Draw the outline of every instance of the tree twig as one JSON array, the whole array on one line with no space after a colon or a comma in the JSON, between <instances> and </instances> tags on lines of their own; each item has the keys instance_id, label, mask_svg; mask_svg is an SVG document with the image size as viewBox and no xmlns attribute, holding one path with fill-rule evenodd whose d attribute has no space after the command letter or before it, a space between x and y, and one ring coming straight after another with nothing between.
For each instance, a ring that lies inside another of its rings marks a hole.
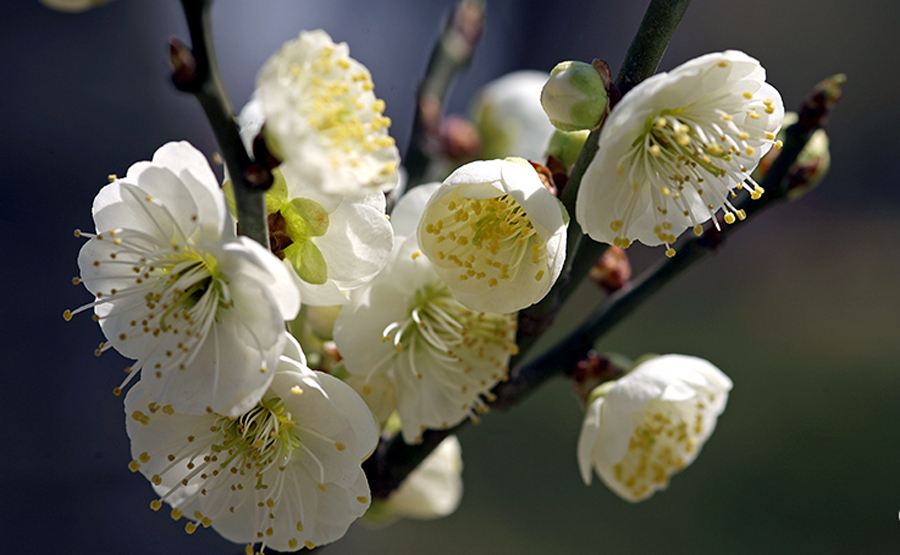
<instances>
[{"instance_id":1,"label":"tree twig","mask_svg":"<svg viewBox=\"0 0 900 555\"><path fill-rule=\"evenodd\" d=\"M190 49L174 37L170 42L170 55L174 68L172 79L178 89L195 95L205 112L216 137L224 161L232 180L241 234L248 236L268 248L269 244L265 205L265 191L271 186L272 177L267 167L254 163L242 143L232 104L226 90L218 67L212 33L210 11L212 0L181 0L193 44Z\"/></svg>"},{"instance_id":2,"label":"tree twig","mask_svg":"<svg viewBox=\"0 0 900 555\"><path fill-rule=\"evenodd\" d=\"M434 46L425 74L418 90L416 110L411 137L404 158L404 166L407 172L407 189L418 186L427 175L431 159L429 151L441 119L445 97L459 72L469 65L483 29L485 6L484 0L461 0L455 8L444 30Z\"/></svg>"},{"instance_id":3,"label":"tree twig","mask_svg":"<svg viewBox=\"0 0 900 555\"><path fill-rule=\"evenodd\" d=\"M550 292L538 303L519 313L519 331L517 339L519 353L513 362L523 359L537 340L551 324L560 307L574 290L574 285L585 279L590 269L603 253L607 245L584 239L584 234L573 217L569 224L567 232L567 252L566 265ZM640 82L654 74L678 25L689 7L691 0L653 0L650 5L630 46L615 82L620 93L624 94ZM574 216L577 193L584 173L597 152L600 133L599 128L589 134L562 192L561 201L570 215Z\"/></svg>"},{"instance_id":4,"label":"tree twig","mask_svg":"<svg viewBox=\"0 0 900 555\"><path fill-rule=\"evenodd\" d=\"M653 0L632 43L620 72L620 79L625 91L642 79L650 76L658 65L676 28L691 0ZM430 430L423 434L423 443L416 445L406 445L399 434L391 439L383 439L375 454L367 460L364 466L373 496L377 498L386 498L417 465L446 437L465 423L449 430ZM518 339L520 354L513 363L521 358L548 326L562 301L568 294L563 292L570 288L573 281L569 275L563 275L544 300L520 313ZM597 149L598 131L589 137L566 187L576 191L582 175ZM569 227L569 237L568 256L570 260L581 240L582 234L574 220ZM500 384L497 389L513 391L518 385L514 377L508 382ZM572 196L572 206L567 208L570 213L574 213L574 196ZM417 143L415 132L410 148Z\"/></svg>"}]
</instances>

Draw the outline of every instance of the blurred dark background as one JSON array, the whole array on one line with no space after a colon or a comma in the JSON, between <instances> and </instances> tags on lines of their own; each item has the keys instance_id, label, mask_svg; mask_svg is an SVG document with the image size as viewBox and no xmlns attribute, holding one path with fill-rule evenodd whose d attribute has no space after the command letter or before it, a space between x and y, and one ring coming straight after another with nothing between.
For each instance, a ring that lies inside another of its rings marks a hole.
<instances>
[{"instance_id":1,"label":"blurred dark background","mask_svg":"<svg viewBox=\"0 0 900 555\"><path fill-rule=\"evenodd\" d=\"M565 382L555 381L508 414L493 414L462 432L466 494L457 513L435 523L407 521L374 531L358 524L326 553L417 554L896 553L900 551L900 340L898 327L900 254L898 58L900 11L894 0L694 0L660 68L665 70L702 53L736 47L760 59L790 109L822 77L842 71L849 75L844 99L829 122L834 167L822 187L795 204L775 207L747 224L716 256L689 271L611 333L601 347L634 356L647 352L694 354L710 359L734 379L732 399L703 455L664 492L637 506L622 502L598 482L586 489L577 474L575 446L582 415ZM210 156L217 147L197 102L169 84L165 44L171 34L188 38L177 0L118 0L103 8L75 16L54 12L31 0L19 0L0 7L0 232L3 236L0 308L3 373L0 402L0 553L239 554L244 550L203 529L190 537L164 513L149 510L152 491L144 477L128 472L129 451L120 400L111 393L127 363L111 351L98 360L91 353L103 335L88 316L64 323L61 313L90 299L84 288L71 286L81 241L71 237L74 227L91 228L90 202L111 172L120 174L168 140L188 139ZM215 28L224 75L237 106L248 100L261 62L302 29L324 28L370 69L400 145L408 140L415 88L434 38L452 1L220 0L215 5ZM472 65L454 87L450 110L463 112L477 87L509 71L522 68L549 70L560 60L605 58L616 72L648 2L489 0L485 35ZM638 265L663 254L634 250Z\"/></svg>"}]
</instances>

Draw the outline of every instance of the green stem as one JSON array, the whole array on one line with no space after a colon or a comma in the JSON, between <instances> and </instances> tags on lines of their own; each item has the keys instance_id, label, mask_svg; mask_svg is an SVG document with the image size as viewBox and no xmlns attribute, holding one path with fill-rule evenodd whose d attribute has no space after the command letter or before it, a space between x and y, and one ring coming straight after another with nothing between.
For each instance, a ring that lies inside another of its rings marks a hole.
<instances>
[{"instance_id":1,"label":"green stem","mask_svg":"<svg viewBox=\"0 0 900 555\"><path fill-rule=\"evenodd\" d=\"M265 205L265 191L271 184L271 175L267 169L253 162L243 144L240 135L233 108L218 67L213 39L210 12L212 0L181 0L191 36L192 50L187 50L182 44L172 41L172 53L176 68L173 80L180 90L195 94L206 114L217 140L221 154L233 183L240 233L253 239L268 248L269 244Z\"/></svg>"},{"instance_id":2,"label":"green stem","mask_svg":"<svg viewBox=\"0 0 900 555\"><path fill-rule=\"evenodd\" d=\"M576 288L572 285L582 282L608 245L584 239L584 234L573 217L567 229L567 253L566 264L558 281L543 300L520 313L519 354L513 362L522 360L550 324L561 306ZM650 5L630 46L615 83L622 95L640 82L654 74L678 25L686 12L691 0L653 0ZM583 175L597 152L600 133L599 129L591 132L586 140L562 193L561 200L570 216L575 214L575 203Z\"/></svg>"}]
</instances>

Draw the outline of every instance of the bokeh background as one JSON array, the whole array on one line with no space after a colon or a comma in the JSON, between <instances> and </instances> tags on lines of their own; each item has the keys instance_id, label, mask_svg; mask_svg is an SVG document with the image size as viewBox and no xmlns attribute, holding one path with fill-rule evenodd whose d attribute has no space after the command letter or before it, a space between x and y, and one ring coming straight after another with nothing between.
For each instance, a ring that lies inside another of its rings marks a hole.
<instances>
[{"instance_id":1,"label":"bokeh background","mask_svg":"<svg viewBox=\"0 0 900 555\"><path fill-rule=\"evenodd\" d=\"M490 415L462 432L466 496L454 516L435 522L405 521L376 531L357 524L327 554L488 554L900 553L900 325L900 196L897 185L900 115L897 51L900 11L895 0L694 0L661 65L666 70L701 53L737 47L759 58L790 108L821 78L840 71L849 75L844 97L829 124L834 165L824 185L798 203L773 208L747 224L716 256L691 269L607 336L601 348L635 356L648 352L702 355L720 366L736 382L731 401L703 455L663 493L636 506L620 501L598 481L588 489L578 477L574 448L582 416L566 382L556 380L510 413ZM177 0L121 0L80 16L54 12L31 0L17 0L0 6L0 229L2 260L0 307L0 553L243 554L243 550L206 529L187 537L181 525L147 507L153 497L147 480L128 471L129 451L120 399L110 394L127 362L113 354L91 355L102 334L87 316L65 324L60 313L90 299L84 288L71 286L81 241L71 237L74 227L91 228L91 200L111 172L119 174L169 140L188 139L210 156L217 147L197 102L169 85L165 43L171 34L188 38ZM301 29L325 28L371 70L401 146L409 136L416 83L452 0L218 0L214 14L221 66L236 106L249 99L260 63ZM454 88L449 110L462 113L479 85L522 67L547 70L560 60L605 58L616 72L648 2L488 0L487 27L473 63ZM662 252L633 250L638 267Z\"/></svg>"}]
</instances>

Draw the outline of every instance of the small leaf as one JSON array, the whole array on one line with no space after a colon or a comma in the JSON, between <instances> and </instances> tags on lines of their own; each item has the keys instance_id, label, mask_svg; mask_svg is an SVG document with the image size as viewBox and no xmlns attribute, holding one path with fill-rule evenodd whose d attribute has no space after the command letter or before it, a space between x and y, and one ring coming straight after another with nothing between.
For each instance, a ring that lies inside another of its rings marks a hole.
<instances>
[{"instance_id":1,"label":"small leaf","mask_svg":"<svg viewBox=\"0 0 900 555\"><path fill-rule=\"evenodd\" d=\"M327 265L321 252L315 244L309 240L304 240L300 242L295 242L284 250L285 256L291 263L299 277L308 283L315 285L324 284L327 280Z\"/></svg>"}]
</instances>

